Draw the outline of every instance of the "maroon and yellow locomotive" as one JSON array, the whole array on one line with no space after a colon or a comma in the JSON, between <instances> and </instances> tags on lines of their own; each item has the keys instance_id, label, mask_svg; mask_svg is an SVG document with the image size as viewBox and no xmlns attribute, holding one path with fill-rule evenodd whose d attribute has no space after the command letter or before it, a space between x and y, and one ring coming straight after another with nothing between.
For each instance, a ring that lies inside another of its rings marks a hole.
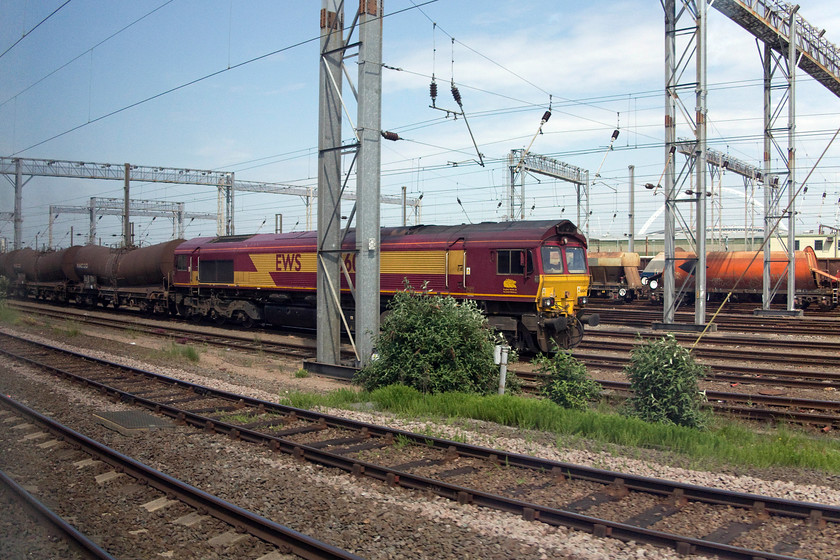
<instances>
[{"instance_id":1,"label":"maroon and yellow locomotive","mask_svg":"<svg viewBox=\"0 0 840 560\"><path fill-rule=\"evenodd\" d=\"M598 316L584 314L589 285L585 238L571 222L545 220L457 225L386 228L381 229L380 278L383 312L389 298L407 285L433 293L477 301L491 324L520 349L549 351L555 345L567 349L580 343L585 324L597 325ZM205 317L220 323L230 321L246 326L259 323L296 327L315 327L316 319L317 232L295 232L282 234L241 235L177 241L122 253L97 247L73 248L76 261L87 253L98 258L72 263L77 277L65 279L58 298L58 286L42 284L37 276L25 273L26 264L14 265L19 260L15 251L7 256L6 268L17 283L17 294L63 301L138 306L150 311L176 313L185 317ZM343 259L351 285L355 283L355 238L352 229L343 243ZM350 285L342 277L342 304L350 318L353 314Z\"/></svg>"}]
</instances>

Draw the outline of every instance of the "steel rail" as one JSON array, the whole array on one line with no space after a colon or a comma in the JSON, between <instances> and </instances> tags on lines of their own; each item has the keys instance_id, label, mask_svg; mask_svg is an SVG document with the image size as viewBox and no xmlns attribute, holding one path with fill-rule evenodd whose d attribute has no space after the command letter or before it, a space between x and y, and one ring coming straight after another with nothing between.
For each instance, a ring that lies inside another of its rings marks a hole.
<instances>
[{"instance_id":1,"label":"steel rail","mask_svg":"<svg viewBox=\"0 0 840 560\"><path fill-rule=\"evenodd\" d=\"M754 420L794 420L815 425L840 427L840 414L826 414L818 411L829 411L836 412L840 411L840 401L831 401L804 399L791 397L724 392L705 390L706 407L719 409L723 412ZM602 380L595 380L607 389L611 389L624 393L631 393L630 383ZM757 408L750 406L755 404L785 407L783 411L764 408ZM743 407L732 406L722 407L721 402L731 402L748 405Z\"/></svg>"},{"instance_id":2,"label":"steel rail","mask_svg":"<svg viewBox=\"0 0 840 560\"><path fill-rule=\"evenodd\" d=\"M719 315L715 320L715 324L721 329L729 331L765 332L791 334L806 334L820 336L830 336L827 330L833 328L836 336L840 336L840 322L835 318L826 318L822 319L812 318L801 319L757 317L730 315ZM602 309L588 309L599 314L602 324L626 325L635 327L648 328L662 316L657 316L655 311L628 309L624 310ZM684 319L683 322L690 323L690 318L686 312L678 312L678 319Z\"/></svg>"},{"instance_id":3,"label":"steel rail","mask_svg":"<svg viewBox=\"0 0 840 560\"><path fill-rule=\"evenodd\" d=\"M0 481L28 507L60 531L74 544L94 557L104 560L116 560L116 558L104 550L60 516L46 506L34 496L28 492L13 479L4 472L0 470Z\"/></svg>"},{"instance_id":4,"label":"steel rail","mask_svg":"<svg viewBox=\"0 0 840 560\"><path fill-rule=\"evenodd\" d=\"M732 381L759 384L787 384L794 386L824 389L829 388L840 390L840 373L834 373L815 370L789 370L766 368L733 364L712 364L698 359L698 363L709 366L713 370L705 380L710 381ZM589 366L612 370L623 370L630 361L629 357L612 357L594 353L585 353L573 351L572 356L579 359ZM787 364L792 366L796 364Z\"/></svg>"},{"instance_id":5,"label":"steel rail","mask_svg":"<svg viewBox=\"0 0 840 560\"><path fill-rule=\"evenodd\" d=\"M718 360L733 359L740 361L751 360L766 362L782 362L794 365L840 366L840 344L825 345L812 343L810 346L788 345L786 341L775 340L773 344L745 340L737 342L716 338L707 338L691 351L695 357ZM629 352L640 346L639 334L627 333L620 335L609 334L609 338L599 336L591 331L587 335L586 340L576 347L573 352L582 352L595 350L604 351ZM662 338L654 334L647 334L642 337L643 342ZM807 349L809 352L805 354L791 354L793 348ZM832 374L823 371L822 374L840 378L840 374ZM760 346L759 349L744 348L743 345ZM677 337L677 342L688 342L685 338ZM824 353L815 353L815 351L826 352L839 352L830 354ZM775 351L767 351L768 345Z\"/></svg>"},{"instance_id":6,"label":"steel rail","mask_svg":"<svg viewBox=\"0 0 840 560\"><path fill-rule=\"evenodd\" d=\"M238 529L245 529L249 534L295 554L303 558L325 560L362 560L358 556L293 530L228 502L154 469L114 450L71 429L0 393L0 402L21 414L29 417L41 424L58 438L67 441L137 480L142 480L168 496L175 496L181 501L200 511L205 511L210 515Z\"/></svg>"},{"instance_id":7,"label":"steel rail","mask_svg":"<svg viewBox=\"0 0 840 560\"><path fill-rule=\"evenodd\" d=\"M256 350L279 355L298 357L308 357L314 353L314 347L306 344L289 342L281 345L254 340L254 336L249 337L238 335L234 331L229 334L219 335L198 332L195 328L185 327L167 324L165 327L139 324L135 322L136 317L127 318L125 315L117 314L107 317L98 317L82 314L70 314L57 310L25 305L14 302L11 307L20 310L24 310L49 317L74 320L87 324L114 328L122 325L144 334L162 337L178 337L189 338L191 342L196 342L216 346L226 346L239 349ZM110 310L102 309L96 311L106 313Z\"/></svg>"},{"instance_id":8,"label":"steel rail","mask_svg":"<svg viewBox=\"0 0 840 560\"><path fill-rule=\"evenodd\" d=\"M723 367L731 371L717 371L711 374L707 381L751 384L756 385L780 385L811 389L840 388L840 379L837 375L821 372L770 370L743 366L714 366L719 369ZM823 427L837 425L838 417L809 411L789 409L790 405L777 400L772 405L788 407L784 410L772 409L760 409L753 406L742 407L728 406L712 403L707 405L724 413L754 421L790 421ZM274 354L299 356L295 353L278 348L272 343L257 343L247 338L234 335L216 336L198 334L199 339L209 344L261 351ZM586 366L612 370L622 370L628 362L627 358L619 357L612 358L599 354L595 357L577 351L572 354L583 360ZM339 368L334 366L326 369L306 360L303 367L319 375L345 381L351 380L356 368ZM186 336L196 335L195 331L178 327L164 328L147 326L142 329L150 334L161 336L172 336L167 330L178 330ZM750 405L765 403L770 398L760 395L738 398L734 397L717 399L727 402L738 402ZM540 376L532 372L514 371L521 379L535 381ZM830 401L806 401L806 407L826 408L820 403ZM108 326L108 319L82 317L86 320ZM628 393L629 388L613 385L609 388ZM53 310L39 310L38 313L52 314ZM612 382L595 379L606 386ZM306 345L300 344L293 347L307 349ZM812 379L800 379L801 375ZM116 321L124 321L118 316ZM727 395L738 393L721 393Z\"/></svg>"},{"instance_id":9,"label":"steel rail","mask_svg":"<svg viewBox=\"0 0 840 560\"><path fill-rule=\"evenodd\" d=\"M700 344L738 347L743 345L760 346L794 348L808 350L818 350L826 352L840 352L840 341L835 341L822 339L812 340L806 340L790 337L781 339L729 333L722 335L712 333L703 338ZM659 331L649 331L641 332L618 328L611 328L602 324L596 328L587 330L587 340L596 339L606 339L611 341L616 338L623 339L635 339L640 337L644 340L660 338L664 335ZM693 343L697 338L696 334L680 333L671 333L678 341ZM837 335L840 337L840 330Z\"/></svg>"},{"instance_id":10,"label":"steel rail","mask_svg":"<svg viewBox=\"0 0 840 560\"><path fill-rule=\"evenodd\" d=\"M150 335L164 337L182 336L191 340L219 347L228 347L265 352L271 354L307 358L312 356L313 347L304 343L284 342L280 344L266 341L256 341L251 337L239 335L235 332L223 335L201 333L187 327L172 326L160 327L148 325L138 325L120 316L105 318L77 315L78 320L91 324L112 327L114 322L126 324L131 328ZM714 381L777 385L784 382L788 386L817 389L834 388L840 390L840 374L816 370L804 370L788 371L776 369L772 370L734 364L710 364L715 370L708 379ZM628 333L624 331L606 331L598 330L573 351L572 355L584 361L586 365L613 370L621 370L628 362L627 358L587 353L587 349L599 349L590 337L606 334L614 338L637 338L638 333ZM735 352L701 347L694 351L695 355L717 358L729 356L741 361L747 356L754 356L756 360L769 361L766 353L741 349ZM790 365L819 363L822 359L840 364L840 356L794 356L787 354L778 358ZM19 309L26 309L41 314L54 317L67 318L66 314L54 310L25 306L15 306ZM617 342L613 339L608 341L612 351L631 351L637 344L621 341ZM748 337L729 338L725 341L715 339L711 344L754 344L755 340ZM334 376L320 368L317 374L347 380L347 375ZM829 345L824 349L840 351L840 343ZM677 336L678 340L690 340L688 336ZM644 338L657 338L652 333ZM529 377L526 372L517 373ZM790 362L793 357L799 362Z\"/></svg>"},{"instance_id":11,"label":"steel rail","mask_svg":"<svg viewBox=\"0 0 840 560\"><path fill-rule=\"evenodd\" d=\"M781 560L792 557L765 552L759 552L714 542L660 532L512 499L408 473L337 454L196 414L88 380L88 384L132 403L141 405L191 425L246 441L268 445L271 449L289 454L297 458L344 470L358 476L368 476L395 486L427 490L462 503L471 503L519 514L528 519L577 528L596 535L668 546L685 553L698 552L718 555L722 558ZM389 441L402 437L417 444L434 447L460 456L481 459L494 463L553 473L558 477L570 477L677 499L689 499L708 504L724 504L804 519L817 518L840 523L840 507L735 492L603 470L471 445L323 414L217 390L97 359L91 359L104 365L119 367L205 394L234 401L268 411L291 415L329 426L357 430L369 437L382 437ZM62 372L51 366L40 366L72 378L79 376ZM58 349L63 353L84 357L76 353ZM22 358L34 364L39 362Z\"/></svg>"}]
</instances>

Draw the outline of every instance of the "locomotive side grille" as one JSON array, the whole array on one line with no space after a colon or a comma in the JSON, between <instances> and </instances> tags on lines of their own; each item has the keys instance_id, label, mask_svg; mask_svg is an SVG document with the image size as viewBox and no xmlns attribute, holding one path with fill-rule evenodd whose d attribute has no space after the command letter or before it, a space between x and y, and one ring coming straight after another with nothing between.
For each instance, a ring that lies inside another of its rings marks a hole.
<instances>
[{"instance_id":1,"label":"locomotive side grille","mask_svg":"<svg viewBox=\"0 0 840 560\"><path fill-rule=\"evenodd\" d=\"M440 274L446 265L444 251L403 251L387 252L383 251L381 255L381 260L380 269L382 274Z\"/></svg>"}]
</instances>

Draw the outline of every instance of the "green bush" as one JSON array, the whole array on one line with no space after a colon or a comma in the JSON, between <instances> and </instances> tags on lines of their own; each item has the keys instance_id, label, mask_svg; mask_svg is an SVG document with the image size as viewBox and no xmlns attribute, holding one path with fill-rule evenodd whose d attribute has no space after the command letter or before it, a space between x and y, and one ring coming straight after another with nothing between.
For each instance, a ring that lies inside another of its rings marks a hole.
<instances>
[{"instance_id":1,"label":"green bush","mask_svg":"<svg viewBox=\"0 0 840 560\"><path fill-rule=\"evenodd\" d=\"M671 423L686 427L701 428L705 423L705 419L700 409L702 401L699 391L698 380L706 376L707 368L695 362L689 351L681 346L671 333L659 340L643 342L632 350L630 363L625 370L634 394L628 402L629 408L628 413L650 422Z\"/></svg>"},{"instance_id":2,"label":"green bush","mask_svg":"<svg viewBox=\"0 0 840 560\"><path fill-rule=\"evenodd\" d=\"M494 333L474 301L459 302L448 296L429 295L407 287L405 291L397 292L388 306L389 312L382 321L381 331L376 341L378 357L357 374L355 380L369 390L396 384L412 387L424 393L455 391L487 394L498 388L498 370L493 361Z\"/></svg>"},{"instance_id":3,"label":"green bush","mask_svg":"<svg viewBox=\"0 0 840 560\"><path fill-rule=\"evenodd\" d=\"M601 389L600 384L587 376L585 365L579 360L573 357L569 351L559 350L555 345L555 353L551 356L540 354L532 360L536 372L544 375L541 386L541 393L563 408L585 410L589 407L589 402L598 398Z\"/></svg>"}]
</instances>

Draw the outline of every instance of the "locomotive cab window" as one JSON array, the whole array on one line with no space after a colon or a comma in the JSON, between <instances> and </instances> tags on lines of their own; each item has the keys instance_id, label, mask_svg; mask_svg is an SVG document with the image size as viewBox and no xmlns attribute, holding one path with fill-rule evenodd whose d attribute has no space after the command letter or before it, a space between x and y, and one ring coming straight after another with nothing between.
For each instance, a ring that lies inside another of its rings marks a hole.
<instances>
[{"instance_id":1,"label":"locomotive cab window","mask_svg":"<svg viewBox=\"0 0 840 560\"><path fill-rule=\"evenodd\" d=\"M497 274L502 275L518 275L529 274L533 271L533 260L530 251L518 250L496 250Z\"/></svg>"},{"instance_id":2,"label":"locomotive cab window","mask_svg":"<svg viewBox=\"0 0 840 560\"><path fill-rule=\"evenodd\" d=\"M176 270L181 271L187 271L189 268L189 255L177 255L176 264Z\"/></svg>"},{"instance_id":3,"label":"locomotive cab window","mask_svg":"<svg viewBox=\"0 0 840 560\"><path fill-rule=\"evenodd\" d=\"M199 267L199 282L204 283L233 283L234 279L233 260L201 260Z\"/></svg>"},{"instance_id":4,"label":"locomotive cab window","mask_svg":"<svg viewBox=\"0 0 840 560\"><path fill-rule=\"evenodd\" d=\"M562 253L562 248L555 246L542 246L541 252L543 272L546 274L560 274L564 273Z\"/></svg>"},{"instance_id":5,"label":"locomotive cab window","mask_svg":"<svg viewBox=\"0 0 840 560\"><path fill-rule=\"evenodd\" d=\"M566 259L566 265L568 273L573 274L585 274L587 271L587 264L583 247L571 247L567 246L565 249Z\"/></svg>"}]
</instances>

